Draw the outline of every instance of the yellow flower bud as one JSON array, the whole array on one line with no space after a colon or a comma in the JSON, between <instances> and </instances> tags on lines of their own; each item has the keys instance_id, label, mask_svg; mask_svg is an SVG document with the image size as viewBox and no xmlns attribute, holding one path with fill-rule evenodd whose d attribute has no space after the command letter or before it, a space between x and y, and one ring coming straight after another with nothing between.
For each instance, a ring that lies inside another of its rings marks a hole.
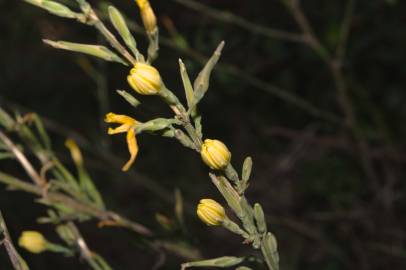
<instances>
[{"instance_id":1,"label":"yellow flower bud","mask_svg":"<svg viewBox=\"0 0 406 270\"><path fill-rule=\"evenodd\" d=\"M218 140L216 140L206 139L203 144L201 150L201 156L203 160L210 168L220 170L220 169L224 169L229 163L231 158L231 154L225 144Z\"/></svg>"},{"instance_id":2,"label":"yellow flower bud","mask_svg":"<svg viewBox=\"0 0 406 270\"><path fill-rule=\"evenodd\" d=\"M157 29L157 20L153 10L151 7L149 2L147 1L143 6L140 11L141 16L146 32L150 34L151 33L155 32Z\"/></svg>"},{"instance_id":3,"label":"yellow flower bud","mask_svg":"<svg viewBox=\"0 0 406 270\"><path fill-rule=\"evenodd\" d=\"M42 252L46 250L47 248L47 242L45 238L44 238L42 234L36 231L24 231L20 237L18 242L20 246L24 248L33 253L37 254Z\"/></svg>"},{"instance_id":4,"label":"yellow flower bud","mask_svg":"<svg viewBox=\"0 0 406 270\"><path fill-rule=\"evenodd\" d=\"M143 63L137 62L131 70L129 75L127 76L127 80L131 87L137 92L142 95L155 95L160 91L162 87L162 83L160 75L157 69L156 69L150 65Z\"/></svg>"},{"instance_id":5,"label":"yellow flower bud","mask_svg":"<svg viewBox=\"0 0 406 270\"><path fill-rule=\"evenodd\" d=\"M205 223L210 226L214 226L219 225L223 222L226 217L224 208L218 203L215 201L211 199L202 199L198 205L197 210L197 214L200 219Z\"/></svg>"}]
</instances>

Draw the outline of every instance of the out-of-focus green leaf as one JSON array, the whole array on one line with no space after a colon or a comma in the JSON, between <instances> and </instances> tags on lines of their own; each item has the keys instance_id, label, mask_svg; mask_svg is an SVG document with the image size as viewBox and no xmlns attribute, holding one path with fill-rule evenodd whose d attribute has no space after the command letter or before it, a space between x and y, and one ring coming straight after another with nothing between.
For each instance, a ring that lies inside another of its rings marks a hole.
<instances>
[{"instance_id":1,"label":"out-of-focus green leaf","mask_svg":"<svg viewBox=\"0 0 406 270\"><path fill-rule=\"evenodd\" d=\"M120 63L127 66L128 64L117 55L106 47L99 45L87 44L75 43L63 41L53 41L44 39L43 42L55 48L60 49L78 52L98 57L107 61L115 62Z\"/></svg>"}]
</instances>

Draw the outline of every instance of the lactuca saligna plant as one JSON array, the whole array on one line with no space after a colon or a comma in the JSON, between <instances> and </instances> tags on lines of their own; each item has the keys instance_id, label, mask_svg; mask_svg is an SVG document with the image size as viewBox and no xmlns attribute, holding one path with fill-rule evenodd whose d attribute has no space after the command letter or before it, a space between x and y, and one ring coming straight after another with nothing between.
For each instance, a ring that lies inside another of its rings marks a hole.
<instances>
[{"instance_id":1,"label":"lactuca saligna plant","mask_svg":"<svg viewBox=\"0 0 406 270\"><path fill-rule=\"evenodd\" d=\"M279 260L276 241L274 235L268 231L263 211L259 202L253 205L249 203L245 195L250 177L252 165L252 159L247 157L242 166L242 170L239 174L231 162L231 153L225 144L219 140L205 138L203 133L202 120L198 107L209 88L210 75L220 57L225 42L220 44L192 84L184 63L179 59L180 72L187 101L186 107L171 90L167 88L157 68L151 65L158 55L158 41L159 33L156 17L149 1L145 0L136 0L149 42L149 46L145 57L138 49L136 42L127 25L123 15L113 6L108 7L109 19L121 38L124 44L105 26L89 3L84 0L77 0L78 11L74 11L70 8L57 2L45 0L24 0L59 16L74 19L81 23L95 27L109 42L111 49L101 45L83 44L61 41L43 40L48 44L56 48L79 52L95 56L105 60L119 63L128 66L132 66L127 77L128 83L135 92L140 95L154 95L160 97L173 110L174 118L157 118L144 122L138 121L135 117L106 112L105 122L119 124L117 128L107 130L109 134L125 133L130 155L129 161L124 165L123 170L128 170L134 162L138 153L138 146L136 137L142 133L151 133L176 139L183 145L199 153L205 163L211 170L209 174L211 180L224 198L230 209L239 220L239 225L228 218L223 207L218 203L210 199L202 199L197 211L198 215L205 224L222 226L243 238L245 243L261 251L268 268L274 270L279 269ZM242 263L244 258L226 256L219 258L182 264L182 268L193 267L223 267L234 266ZM122 96L134 107L140 103L130 92L122 90L117 92Z\"/></svg>"}]
</instances>

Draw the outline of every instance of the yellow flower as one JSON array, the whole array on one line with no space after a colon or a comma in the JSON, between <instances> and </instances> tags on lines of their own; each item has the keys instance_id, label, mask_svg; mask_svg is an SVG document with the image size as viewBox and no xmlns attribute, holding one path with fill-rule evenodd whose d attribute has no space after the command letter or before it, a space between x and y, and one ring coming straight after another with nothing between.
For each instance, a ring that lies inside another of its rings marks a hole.
<instances>
[{"instance_id":1,"label":"yellow flower","mask_svg":"<svg viewBox=\"0 0 406 270\"><path fill-rule=\"evenodd\" d=\"M153 10L148 0L135 0L138 5L140 9L141 16L144 26L148 34L155 32L157 28L157 20Z\"/></svg>"},{"instance_id":2,"label":"yellow flower","mask_svg":"<svg viewBox=\"0 0 406 270\"><path fill-rule=\"evenodd\" d=\"M108 134L110 135L127 132L126 138L129 152L130 152L130 158L128 162L123 166L122 170L127 171L134 162L138 153L138 146L135 134L134 127L139 123L134 119L125 115L120 115L112 113L108 113L105 117L105 122L110 123L116 123L121 125L115 128L108 128Z\"/></svg>"},{"instance_id":3,"label":"yellow flower","mask_svg":"<svg viewBox=\"0 0 406 270\"><path fill-rule=\"evenodd\" d=\"M203 144L201 150L201 156L203 160L210 168L220 170L220 169L224 169L229 163L231 158L231 154L227 147L221 141L217 140L206 139Z\"/></svg>"},{"instance_id":4,"label":"yellow flower","mask_svg":"<svg viewBox=\"0 0 406 270\"><path fill-rule=\"evenodd\" d=\"M211 199L202 199L198 205L197 208L197 214L200 219L205 223L210 226L220 225L224 220L226 217L224 208L218 203L215 201Z\"/></svg>"},{"instance_id":5,"label":"yellow flower","mask_svg":"<svg viewBox=\"0 0 406 270\"><path fill-rule=\"evenodd\" d=\"M137 92L142 95L155 95L160 91L162 87L162 83L160 75L157 69L156 69L150 65L143 63L137 62L131 70L129 75L127 76L127 80L131 87Z\"/></svg>"},{"instance_id":6,"label":"yellow flower","mask_svg":"<svg viewBox=\"0 0 406 270\"><path fill-rule=\"evenodd\" d=\"M20 246L24 248L33 253L37 254L42 252L46 250L47 248L47 241L42 234L36 231L24 231L20 237L18 242Z\"/></svg>"}]
</instances>

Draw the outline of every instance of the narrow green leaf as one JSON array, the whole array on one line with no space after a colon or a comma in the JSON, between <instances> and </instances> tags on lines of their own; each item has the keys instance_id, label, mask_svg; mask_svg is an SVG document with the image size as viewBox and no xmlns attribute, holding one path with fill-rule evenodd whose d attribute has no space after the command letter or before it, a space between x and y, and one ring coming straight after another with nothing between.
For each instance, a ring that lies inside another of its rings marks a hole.
<instances>
[{"instance_id":1,"label":"narrow green leaf","mask_svg":"<svg viewBox=\"0 0 406 270\"><path fill-rule=\"evenodd\" d=\"M194 82L194 96L193 105L189 110L193 110L194 106L196 106L203 97L207 91L209 87L209 82L211 73L219 59L223 48L225 43L222 41L217 48L212 56L201 71Z\"/></svg>"},{"instance_id":2,"label":"narrow green leaf","mask_svg":"<svg viewBox=\"0 0 406 270\"><path fill-rule=\"evenodd\" d=\"M223 196L227 202L230 207L236 214L239 218L240 218L244 217L244 213L240 203L241 198L237 192L236 192L227 179L221 176L217 176L211 173L209 175L212 180L212 181Z\"/></svg>"},{"instance_id":3,"label":"narrow green leaf","mask_svg":"<svg viewBox=\"0 0 406 270\"><path fill-rule=\"evenodd\" d=\"M192 105L194 96L194 91L189 77L185 66L182 60L180 59L179 58L180 72L181 76L185 93L188 106L189 109L191 105Z\"/></svg>"},{"instance_id":4,"label":"narrow green leaf","mask_svg":"<svg viewBox=\"0 0 406 270\"><path fill-rule=\"evenodd\" d=\"M14 154L9 152L0 152L0 160L7 159L15 158Z\"/></svg>"},{"instance_id":5,"label":"narrow green leaf","mask_svg":"<svg viewBox=\"0 0 406 270\"><path fill-rule=\"evenodd\" d=\"M76 18L78 14L75 12L74 12L67 7L60 3L52 1L50 1L46 0L48 1L41 1L40 7L44 8L45 9L52 14L62 17L69 18Z\"/></svg>"},{"instance_id":6,"label":"narrow green leaf","mask_svg":"<svg viewBox=\"0 0 406 270\"><path fill-rule=\"evenodd\" d=\"M170 127L174 124L180 124L179 120L171 118L170 119L162 118L158 118L154 119L144 123L138 124L135 128L136 133L138 134L145 131L149 132L153 132L162 130Z\"/></svg>"},{"instance_id":7,"label":"narrow green leaf","mask_svg":"<svg viewBox=\"0 0 406 270\"><path fill-rule=\"evenodd\" d=\"M256 221L258 232L262 234L263 232L264 234L267 230L267 227L264 213L262 208L260 204L256 203L254 206L254 216Z\"/></svg>"},{"instance_id":8,"label":"narrow green leaf","mask_svg":"<svg viewBox=\"0 0 406 270\"><path fill-rule=\"evenodd\" d=\"M6 129L8 130L13 128L15 125L15 120L5 111L1 108L0 109L0 125L1 125Z\"/></svg>"},{"instance_id":9,"label":"narrow green leaf","mask_svg":"<svg viewBox=\"0 0 406 270\"><path fill-rule=\"evenodd\" d=\"M116 92L126 100L131 106L135 107L135 108L141 104L141 102L139 101L132 95L126 91L124 90L116 90Z\"/></svg>"},{"instance_id":10,"label":"narrow green leaf","mask_svg":"<svg viewBox=\"0 0 406 270\"><path fill-rule=\"evenodd\" d=\"M180 72L184 88L188 106L188 109L190 109L190 113L192 118L194 121L196 132L200 139L203 137L202 133L201 116L198 112L197 108L193 105L194 103L194 90L189 77L185 66L182 60L180 59L179 58Z\"/></svg>"},{"instance_id":11,"label":"narrow green leaf","mask_svg":"<svg viewBox=\"0 0 406 270\"><path fill-rule=\"evenodd\" d=\"M277 243L275 238L273 234L269 232L263 237L261 245L261 250L267 264L270 269L271 270L279 270L279 257L277 249Z\"/></svg>"},{"instance_id":12,"label":"narrow green leaf","mask_svg":"<svg viewBox=\"0 0 406 270\"><path fill-rule=\"evenodd\" d=\"M77 165L78 175L80 186L83 192L86 193L91 202L95 204L98 208L103 209L105 208L105 205L103 201L102 197L100 193L96 187L93 181L87 172L84 167L78 166Z\"/></svg>"},{"instance_id":13,"label":"narrow green leaf","mask_svg":"<svg viewBox=\"0 0 406 270\"><path fill-rule=\"evenodd\" d=\"M51 173L59 180L66 183L77 193L80 191L80 187L76 179L60 162L60 161L55 158L52 161L55 166L51 169Z\"/></svg>"},{"instance_id":14,"label":"narrow green leaf","mask_svg":"<svg viewBox=\"0 0 406 270\"><path fill-rule=\"evenodd\" d=\"M144 58L140 53L137 48L137 45L135 40L129 29L123 16L119 10L113 6L109 6L108 9L110 20L115 28L118 32L124 41L126 45L130 48L137 60L138 61L144 61Z\"/></svg>"},{"instance_id":15,"label":"narrow green leaf","mask_svg":"<svg viewBox=\"0 0 406 270\"><path fill-rule=\"evenodd\" d=\"M222 268L234 266L240 263L245 259L241 257L225 256L223 257L222 257L211 259L192 262L183 263L182 265L182 269L185 269L191 267L217 267Z\"/></svg>"},{"instance_id":16,"label":"narrow green leaf","mask_svg":"<svg viewBox=\"0 0 406 270\"><path fill-rule=\"evenodd\" d=\"M51 141L45 128L43 123L41 119L36 113L32 114L32 118L39 135L40 138L43 144L47 150L51 150Z\"/></svg>"},{"instance_id":17,"label":"narrow green leaf","mask_svg":"<svg viewBox=\"0 0 406 270\"><path fill-rule=\"evenodd\" d=\"M247 157L244 161L243 165L242 174L242 179L244 182L248 182L251 174L252 166L252 159L251 157Z\"/></svg>"},{"instance_id":18,"label":"narrow green leaf","mask_svg":"<svg viewBox=\"0 0 406 270\"><path fill-rule=\"evenodd\" d=\"M148 50L148 58L147 62L150 63L151 63L158 57L159 45L159 31L157 30L152 33L153 34L148 34L149 43Z\"/></svg>"},{"instance_id":19,"label":"narrow green leaf","mask_svg":"<svg viewBox=\"0 0 406 270\"><path fill-rule=\"evenodd\" d=\"M107 61L116 62L120 63L127 66L128 64L113 52L107 48L103 46L99 45L84 44L78 43L74 43L63 41L53 41L44 39L43 42L55 48L78 52L98 57Z\"/></svg>"}]
</instances>

